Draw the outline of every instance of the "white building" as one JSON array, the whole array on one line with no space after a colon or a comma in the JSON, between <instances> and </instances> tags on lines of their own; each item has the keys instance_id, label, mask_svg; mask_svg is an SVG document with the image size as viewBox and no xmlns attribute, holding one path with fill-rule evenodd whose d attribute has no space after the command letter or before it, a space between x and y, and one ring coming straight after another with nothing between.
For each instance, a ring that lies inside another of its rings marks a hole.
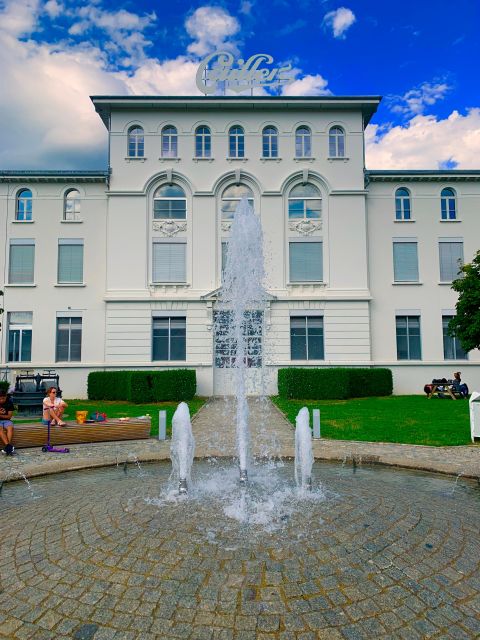
<instances>
[{"instance_id":1,"label":"white building","mask_svg":"<svg viewBox=\"0 0 480 640\"><path fill-rule=\"evenodd\" d=\"M278 366L381 366L393 369L396 393L421 393L424 383L459 370L472 389L480 386L480 353L464 354L457 341L446 335L445 324L455 312L456 294L449 288L460 258L469 262L480 247L480 171L365 171L364 130L381 100L376 96L303 98L265 97L95 97L91 98L109 133L109 171L0 171L0 228L4 236L0 248L5 311L0 344L0 366L9 370L56 368L67 396L85 396L87 373L97 369L195 367L200 395L225 392L223 370L216 366L212 321L232 215L239 197L246 193L253 201L264 230L270 303L266 313L264 340L271 392L275 391Z\"/></svg>"}]
</instances>

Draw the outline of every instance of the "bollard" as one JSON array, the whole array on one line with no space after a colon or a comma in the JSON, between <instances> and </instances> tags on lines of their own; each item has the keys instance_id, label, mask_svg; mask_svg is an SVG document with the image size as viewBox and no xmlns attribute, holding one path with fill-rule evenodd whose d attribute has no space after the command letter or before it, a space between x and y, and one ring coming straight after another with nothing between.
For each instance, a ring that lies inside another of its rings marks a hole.
<instances>
[{"instance_id":1,"label":"bollard","mask_svg":"<svg viewBox=\"0 0 480 640\"><path fill-rule=\"evenodd\" d=\"M321 437L320 420L320 410L318 409L313 409L313 438L316 439L320 439Z\"/></svg>"},{"instance_id":2,"label":"bollard","mask_svg":"<svg viewBox=\"0 0 480 640\"><path fill-rule=\"evenodd\" d=\"M162 410L160 411L159 412L159 426L158 439L161 440L166 440L166 410Z\"/></svg>"}]
</instances>

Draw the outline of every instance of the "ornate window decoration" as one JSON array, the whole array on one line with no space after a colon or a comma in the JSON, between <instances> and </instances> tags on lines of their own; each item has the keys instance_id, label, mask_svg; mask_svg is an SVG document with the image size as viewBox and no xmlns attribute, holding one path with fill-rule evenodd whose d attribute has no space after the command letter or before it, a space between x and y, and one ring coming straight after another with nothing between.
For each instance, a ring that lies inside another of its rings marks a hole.
<instances>
[{"instance_id":1,"label":"ornate window decoration","mask_svg":"<svg viewBox=\"0 0 480 640\"><path fill-rule=\"evenodd\" d=\"M66 192L64 199L64 215L63 217L64 221L80 221L81 207L80 192L76 189L71 189Z\"/></svg>"},{"instance_id":2,"label":"ornate window decoration","mask_svg":"<svg viewBox=\"0 0 480 640\"><path fill-rule=\"evenodd\" d=\"M237 185L232 185L226 188L222 194L221 209L221 216L222 222L231 222L233 220L236 209L243 196L246 196L250 205L254 207L254 198L252 190L246 184L239 184Z\"/></svg>"},{"instance_id":3,"label":"ornate window decoration","mask_svg":"<svg viewBox=\"0 0 480 640\"><path fill-rule=\"evenodd\" d=\"M295 157L300 158L311 158L311 140L312 142L311 130L306 126L301 126L296 129L295 140Z\"/></svg>"},{"instance_id":4,"label":"ornate window decoration","mask_svg":"<svg viewBox=\"0 0 480 640\"><path fill-rule=\"evenodd\" d=\"M142 127L135 125L129 129L128 134L128 158L144 158L144 131Z\"/></svg>"},{"instance_id":5,"label":"ornate window decoration","mask_svg":"<svg viewBox=\"0 0 480 640\"><path fill-rule=\"evenodd\" d=\"M332 126L329 132L329 157L334 158L341 158L345 157L345 132L343 128L339 126Z\"/></svg>"},{"instance_id":6,"label":"ornate window decoration","mask_svg":"<svg viewBox=\"0 0 480 640\"><path fill-rule=\"evenodd\" d=\"M320 190L314 185L310 183L306 183L295 186L291 189L288 200L288 211L289 229L305 235L309 235L322 228L321 218L322 214L322 202Z\"/></svg>"},{"instance_id":7,"label":"ornate window decoration","mask_svg":"<svg viewBox=\"0 0 480 640\"><path fill-rule=\"evenodd\" d=\"M161 138L161 154L162 158L178 158L178 136L177 129L171 125L167 125L162 129Z\"/></svg>"},{"instance_id":8,"label":"ornate window decoration","mask_svg":"<svg viewBox=\"0 0 480 640\"><path fill-rule=\"evenodd\" d=\"M457 217L456 192L451 188L444 188L441 192L441 220L455 220Z\"/></svg>"},{"instance_id":9,"label":"ornate window decoration","mask_svg":"<svg viewBox=\"0 0 480 640\"><path fill-rule=\"evenodd\" d=\"M211 132L208 126L203 125L198 127L197 128L195 134L195 158L211 158Z\"/></svg>"},{"instance_id":10,"label":"ornate window decoration","mask_svg":"<svg viewBox=\"0 0 480 640\"><path fill-rule=\"evenodd\" d=\"M238 125L230 127L229 134L229 158L245 158L245 143L244 128Z\"/></svg>"},{"instance_id":11,"label":"ornate window decoration","mask_svg":"<svg viewBox=\"0 0 480 640\"><path fill-rule=\"evenodd\" d=\"M32 192L28 189L24 189L18 192L16 199L15 220L24 222L32 220L32 203L33 199Z\"/></svg>"},{"instance_id":12,"label":"ornate window decoration","mask_svg":"<svg viewBox=\"0 0 480 640\"><path fill-rule=\"evenodd\" d=\"M278 131L276 127L272 126L268 126L263 129L262 136L262 158L278 158Z\"/></svg>"},{"instance_id":13,"label":"ornate window decoration","mask_svg":"<svg viewBox=\"0 0 480 640\"><path fill-rule=\"evenodd\" d=\"M396 190L395 195L395 220L411 220L411 198L409 190L403 187Z\"/></svg>"}]
</instances>

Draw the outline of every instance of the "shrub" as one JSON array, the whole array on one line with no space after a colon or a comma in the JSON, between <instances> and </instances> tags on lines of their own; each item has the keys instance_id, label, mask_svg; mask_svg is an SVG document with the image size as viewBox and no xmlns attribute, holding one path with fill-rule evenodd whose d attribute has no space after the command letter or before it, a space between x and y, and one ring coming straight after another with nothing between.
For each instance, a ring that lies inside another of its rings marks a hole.
<instances>
[{"instance_id":1,"label":"shrub","mask_svg":"<svg viewBox=\"0 0 480 640\"><path fill-rule=\"evenodd\" d=\"M278 369L278 392L280 397L291 399L344 399L352 397L382 396L392 394L392 372L388 369L344 368L292 368Z\"/></svg>"},{"instance_id":2,"label":"shrub","mask_svg":"<svg viewBox=\"0 0 480 640\"><path fill-rule=\"evenodd\" d=\"M8 381L0 381L0 390L6 393L7 391L8 393L9 386L10 386Z\"/></svg>"},{"instance_id":3,"label":"shrub","mask_svg":"<svg viewBox=\"0 0 480 640\"><path fill-rule=\"evenodd\" d=\"M174 369L162 371L113 371L91 372L88 377L87 391L89 400L122 400L137 403L158 402L171 400L175 401L190 400L196 394L196 370L182 369Z\"/></svg>"}]
</instances>

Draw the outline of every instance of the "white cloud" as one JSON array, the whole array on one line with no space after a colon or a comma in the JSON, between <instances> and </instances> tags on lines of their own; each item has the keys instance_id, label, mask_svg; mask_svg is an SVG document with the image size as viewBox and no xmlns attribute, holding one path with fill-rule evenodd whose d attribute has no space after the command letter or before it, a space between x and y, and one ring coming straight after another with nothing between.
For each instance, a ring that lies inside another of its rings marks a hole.
<instances>
[{"instance_id":1,"label":"white cloud","mask_svg":"<svg viewBox=\"0 0 480 640\"><path fill-rule=\"evenodd\" d=\"M297 79L283 88L282 95L289 96L309 96L326 95L331 94L330 90L326 89L328 81L318 74L316 75L307 75L302 78Z\"/></svg>"},{"instance_id":2,"label":"white cloud","mask_svg":"<svg viewBox=\"0 0 480 640\"><path fill-rule=\"evenodd\" d=\"M64 6L55 0L48 0L45 5L44 9L51 19L54 19L60 15L64 10Z\"/></svg>"},{"instance_id":3,"label":"white cloud","mask_svg":"<svg viewBox=\"0 0 480 640\"><path fill-rule=\"evenodd\" d=\"M183 56L162 62L151 60L146 61L137 69L133 75L128 75L124 73L119 73L115 75L121 79L129 93L137 95L194 95L199 93L196 87L195 78L198 66L198 62L191 60Z\"/></svg>"},{"instance_id":4,"label":"white cloud","mask_svg":"<svg viewBox=\"0 0 480 640\"><path fill-rule=\"evenodd\" d=\"M366 130L366 164L369 169L434 169L451 166L461 169L479 168L480 136L480 108L471 108L464 116L455 110L446 119L439 119L432 115L416 115L405 125L384 128L377 125L369 125Z\"/></svg>"},{"instance_id":5,"label":"white cloud","mask_svg":"<svg viewBox=\"0 0 480 640\"><path fill-rule=\"evenodd\" d=\"M185 24L188 33L194 41L188 47L188 52L201 57L211 52L216 49L228 49L236 51L237 47L236 43L227 40L239 32L240 26L238 20L221 7L208 6L204 6L197 9L187 20Z\"/></svg>"},{"instance_id":6,"label":"white cloud","mask_svg":"<svg viewBox=\"0 0 480 640\"><path fill-rule=\"evenodd\" d=\"M356 20L354 13L349 8L341 7L334 11L331 11L324 16L323 23L326 26L332 29L334 38L343 38L344 40L346 31L351 27Z\"/></svg>"},{"instance_id":7,"label":"white cloud","mask_svg":"<svg viewBox=\"0 0 480 640\"><path fill-rule=\"evenodd\" d=\"M243 14L246 15L250 15L253 7L255 3L249 0L243 0L241 3L239 11Z\"/></svg>"},{"instance_id":8,"label":"white cloud","mask_svg":"<svg viewBox=\"0 0 480 640\"><path fill-rule=\"evenodd\" d=\"M389 96L388 101L392 106L390 107L392 112L401 114L410 117L414 115L422 114L428 106L434 105L437 101L442 100L452 88L444 81L442 82L436 82L432 83L426 82L408 91L402 96Z\"/></svg>"},{"instance_id":9,"label":"white cloud","mask_svg":"<svg viewBox=\"0 0 480 640\"><path fill-rule=\"evenodd\" d=\"M35 29L40 9L40 4L39 0L6 0L3 4L2 12L0 10L0 30L8 33L13 36L23 36L31 34Z\"/></svg>"}]
</instances>

